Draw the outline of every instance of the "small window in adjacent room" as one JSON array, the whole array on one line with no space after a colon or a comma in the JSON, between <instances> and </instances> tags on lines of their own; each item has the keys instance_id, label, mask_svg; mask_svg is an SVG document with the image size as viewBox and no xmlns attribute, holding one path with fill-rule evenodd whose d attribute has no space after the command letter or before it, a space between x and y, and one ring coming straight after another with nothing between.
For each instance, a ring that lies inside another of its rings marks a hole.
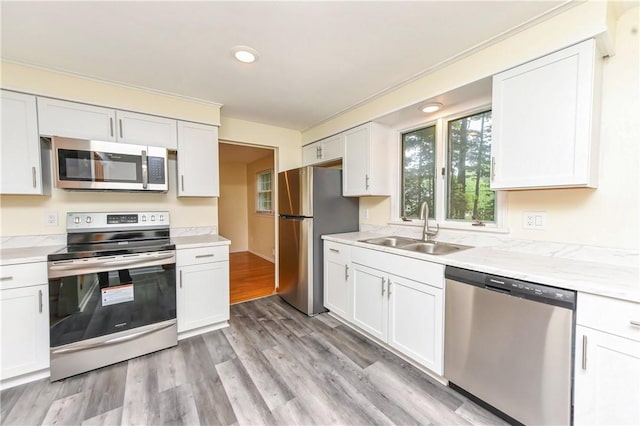
<instances>
[{"instance_id":1,"label":"small window in adjacent room","mask_svg":"<svg viewBox=\"0 0 640 426\"><path fill-rule=\"evenodd\" d=\"M272 202L272 170L267 170L258 172L257 176L256 187L257 191L256 210L259 213L273 213Z\"/></svg>"}]
</instances>

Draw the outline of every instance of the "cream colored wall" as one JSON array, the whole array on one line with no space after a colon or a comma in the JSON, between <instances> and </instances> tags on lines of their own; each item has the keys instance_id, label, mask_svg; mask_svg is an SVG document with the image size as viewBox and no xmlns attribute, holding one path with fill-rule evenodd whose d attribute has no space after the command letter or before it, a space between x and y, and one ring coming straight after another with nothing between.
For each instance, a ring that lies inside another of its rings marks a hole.
<instances>
[{"instance_id":1,"label":"cream colored wall","mask_svg":"<svg viewBox=\"0 0 640 426\"><path fill-rule=\"evenodd\" d=\"M248 250L248 227L247 184L247 168L246 164L240 163L220 163L220 192L218 217L219 215L219 234L231 240L230 252L242 252Z\"/></svg>"},{"instance_id":2,"label":"cream colored wall","mask_svg":"<svg viewBox=\"0 0 640 426\"><path fill-rule=\"evenodd\" d=\"M247 195L248 217L249 251L270 261L275 262L275 216L271 214L262 214L256 213L256 173L266 170L274 168L274 164L273 157L269 156L251 163L247 165L246 172L246 180L248 184ZM272 201L275 203L275 196ZM275 183L275 174L273 183Z\"/></svg>"},{"instance_id":3,"label":"cream colored wall","mask_svg":"<svg viewBox=\"0 0 640 426\"><path fill-rule=\"evenodd\" d=\"M634 7L616 20L610 40L615 40L615 55L605 60L603 71L599 188L594 190L580 189L513 191L508 194L508 225L511 237L632 249L640 249L639 217L640 179L638 171L640 165L638 112L640 111L638 78L640 74L638 35L639 7ZM579 5L553 18L422 78L408 85L305 132L302 139L306 142L318 139L463 85L602 32L611 16L605 2L591 1ZM384 226L390 218L390 204L388 198L361 198L360 209L361 222ZM521 224L523 211L546 211L548 216L547 228L543 231L524 230ZM369 219L364 218L364 209L368 209Z\"/></svg>"},{"instance_id":4,"label":"cream colored wall","mask_svg":"<svg viewBox=\"0 0 640 426\"><path fill-rule=\"evenodd\" d=\"M176 198L176 166L175 155L169 160L169 191L165 193L129 193L107 192L70 192L53 188L51 196L28 196L6 195L0 196L0 236L62 234L66 233L65 217L67 212L80 211L114 211L157 210L170 211L171 227L218 226L218 202L216 198ZM59 218L58 226L50 227L45 225L45 215L49 212L56 212Z\"/></svg>"},{"instance_id":5,"label":"cream colored wall","mask_svg":"<svg viewBox=\"0 0 640 426\"><path fill-rule=\"evenodd\" d=\"M242 120L222 116L222 118L219 136L221 140L243 143L260 146L273 147L277 149L277 158L276 171L280 171L300 167L301 165L301 134L299 131Z\"/></svg>"}]
</instances>

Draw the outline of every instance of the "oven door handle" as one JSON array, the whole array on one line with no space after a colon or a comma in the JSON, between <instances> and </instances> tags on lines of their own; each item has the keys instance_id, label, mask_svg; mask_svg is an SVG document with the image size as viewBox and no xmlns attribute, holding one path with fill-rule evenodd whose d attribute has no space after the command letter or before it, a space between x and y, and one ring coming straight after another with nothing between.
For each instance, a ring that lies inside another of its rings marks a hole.
<instances>
[{"instance_id":1,"label":"oven door handle","mask_svg":"<svg viewBox=\"0 0 640 426\"><path fill-rule=\"evenodd\" d=\"M107 340L106 341L80 345L74 345L73 347L69 347L51 350L51 355L55 355L66 354L86 350L104 346L107 346L125 342L147 335L166 329L175 325L174 321L167 324L164 323L149 329L129 335L119 337Z\"/></svg>"},{"instance_id":2,"label":"oven door handle","mask_svg":"<svg viewBox=\"0 0 640 426\"><path fill-rule=\"evenodd\" d=\"M162 255L140 257L121 259L114 259L99 261L93 261L81 264L72 263L68 263L57 265L51 265L48 269L55 271L61 271L76 270L80 271L91 268L102 266L121 266L132 265L141 263L154 262L175 257L175 253L160 254Z\"/></svg>"}]
</instances>

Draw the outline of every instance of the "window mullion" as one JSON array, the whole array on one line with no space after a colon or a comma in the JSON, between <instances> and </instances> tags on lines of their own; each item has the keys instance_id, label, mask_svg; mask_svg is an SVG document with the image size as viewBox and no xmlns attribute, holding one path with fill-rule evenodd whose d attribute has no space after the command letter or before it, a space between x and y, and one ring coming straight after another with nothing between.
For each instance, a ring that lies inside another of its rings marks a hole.
<instances>
[{"instance_id":1,"label":"window mullion","mask_svg":"<svg viewBox=\"0 0 640 426\"><path fill-rule=\"evenodd\" d=\"M435 206L436 206L435 218L436 222L442 222L445 220L447 196L446 195L446 176L442 177L442 168L446 166L446 149L447 145L446 140L446 124L445 119L441 118L436 121L436 172L437 178Z\"/></svg>"}]
</instances>

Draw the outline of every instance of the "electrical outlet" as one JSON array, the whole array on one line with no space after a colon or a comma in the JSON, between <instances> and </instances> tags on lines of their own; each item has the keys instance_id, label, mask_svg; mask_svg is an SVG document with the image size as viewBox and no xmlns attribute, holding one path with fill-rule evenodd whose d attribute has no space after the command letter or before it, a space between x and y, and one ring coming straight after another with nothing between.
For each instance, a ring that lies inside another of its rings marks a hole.
<instances>
[{"instance_id":1,"label":"electrical outlet","mask_svg":"<svg viewBox=\"0 0 640 426\"><path fill-rule=\"evenodd\" d=\"M546 212L523 212L523 229L530 229L541 230L545 229L547 221L547 216Z\"/></svg>"},{"instance_id":2,"label":"electrical outlet","mask_svg":"<svg viewBox=\"0 0 640 426\"><path fill-rule=\"evenodd\" d=\"M45 222L46 226L49 226L54 227L58 226L58 213L56 212L48 212L46 213L45 214Z\"/></svg>"}]
</instances>

